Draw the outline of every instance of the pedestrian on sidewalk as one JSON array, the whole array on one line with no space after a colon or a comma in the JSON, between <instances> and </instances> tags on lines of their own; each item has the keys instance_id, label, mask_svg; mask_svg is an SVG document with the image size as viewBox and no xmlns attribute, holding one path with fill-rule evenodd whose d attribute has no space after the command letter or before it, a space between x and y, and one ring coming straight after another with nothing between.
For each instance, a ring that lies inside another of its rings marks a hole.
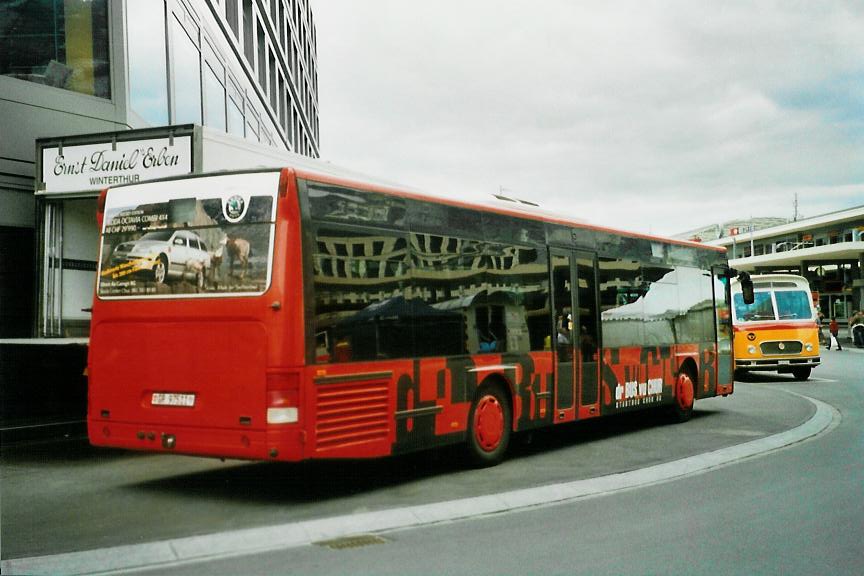
<instances>
[{"instance_id":1,"label":"pedestrian on sidewalk","mask_svg":"<svg viewBox=\"0 0 864 576\"><path fill-rule=\"evenodd\" d=\"M831 350L831 344L835 342L839 352L843 350L839 340L839 327L835 317L832 317L831 321L829 325L829 331L831 335L831 338L827 349Z\"/></svg>"},{"instance_id":2,"label":"pedestrian on sidewalk","mask_svg":"<svg viewBox=\"0 0 864 576\"><path fill-rule=\"evenodd\" d=\"M856 347L864 347L864 311L855 311L850 317L848 324L850 333L853 339L853 342Z\"/></svg>"}]
</instances>

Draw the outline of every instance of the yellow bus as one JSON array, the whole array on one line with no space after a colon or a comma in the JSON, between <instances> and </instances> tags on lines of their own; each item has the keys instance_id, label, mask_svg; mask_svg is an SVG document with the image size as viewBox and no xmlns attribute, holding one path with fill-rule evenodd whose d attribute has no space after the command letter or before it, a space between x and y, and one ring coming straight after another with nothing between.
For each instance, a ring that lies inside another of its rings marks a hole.
<instances>
[{"instance_id":1,"label":"yellow bus","mask_svg":"<svg viewBox=\"0 0 864 576\"><path fill-rule=\"evenodd\" d=\"M788 274L770 274L751 277L755 294L753 304L745 304L739 281L732 281L735 376L750 372L761 371L775 371L779 373L791 373L797 381L809 379L812 369L820 364L817 316L812 300L809 283L804 277Z\"/></svg>"}]
</instances>

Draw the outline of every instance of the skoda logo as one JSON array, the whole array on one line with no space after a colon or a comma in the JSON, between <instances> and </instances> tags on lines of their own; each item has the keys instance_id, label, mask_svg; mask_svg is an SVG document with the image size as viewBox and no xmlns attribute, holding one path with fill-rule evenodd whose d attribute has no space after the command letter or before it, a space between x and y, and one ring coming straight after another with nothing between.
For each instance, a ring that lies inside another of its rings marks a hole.
<instances>
[{"instance_id":1,"label":"skoda logo","mask_svg":"<svg viewBox=\"0 0 864 576\"><path fill-rule=\"evenodd\" d=\"M748 340L753 341L757 338L756 337L755 333L751 333L753 332L749 333L748 332L747 338Z\"/></svg>"},{"instance_id":2,"label":"skoda logo","mask_svg":"<svg viewBox=\"0 0 864 576\"><path fill-rule=\"evenodd\" d=\"M223 212L226 219L230 222L235 223L241 220L245 214L246 208L246 201L239 195L233 195L223 202Z\"/></svg>"},{"instance_id":3,"label":"skoda logo","mask_svg":"<svg viewBox=\"0 0 864 576\"><path fill-rule=\"evenodd\" d=\"M780 350L784 350L786 346L783 342L779 343L778 347Z\"/></svg>"}]
</instances>

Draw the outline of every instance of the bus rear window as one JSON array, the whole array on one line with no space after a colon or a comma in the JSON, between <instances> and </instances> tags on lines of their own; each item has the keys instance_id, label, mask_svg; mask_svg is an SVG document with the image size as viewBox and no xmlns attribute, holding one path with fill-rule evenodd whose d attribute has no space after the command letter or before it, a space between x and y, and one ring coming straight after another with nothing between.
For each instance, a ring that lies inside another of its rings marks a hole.
<instances>
[{"instance_id":1,"label":"bus rear window","mask_svg":"<svg viewBox=\"0 0 864 576\"><path fill-rule=\"evenodd\" d=\"M266 292L270 279L279 173L253 173L157 182L109 190L106 200L102 231L97 293L101 299L188 296L252 295Z\"/></svg>"}]
</instances>

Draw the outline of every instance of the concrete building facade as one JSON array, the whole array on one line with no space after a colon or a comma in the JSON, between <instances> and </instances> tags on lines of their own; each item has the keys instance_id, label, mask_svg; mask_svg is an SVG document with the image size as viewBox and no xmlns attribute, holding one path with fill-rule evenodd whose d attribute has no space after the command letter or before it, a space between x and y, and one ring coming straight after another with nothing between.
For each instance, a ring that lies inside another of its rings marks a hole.
<instances>
[{"instance_id":1,"label":"concrete building facade","mask_svg":"<svg viewBox=\"0 0 864 576\"><path fill-rule=\"evenodd\" d=\"M85 304L91 295L97 257L96 198L105 181L97 178L79 185L61 181L95 165L108 166L98 150L90 151L85 168L64 159L64 138L87 133L89 142L97 143L101 132L110 151L118 152L118 132L151 129L150 138L165 138L170 148L175 145L170 127L196 125L261 146L318 157L319 143L316 30L308 0L21 0L0 4L0 338L53 337L84 337L90 326ZM52 165L44 164L48 148L52 148Z\"/></svg>"}]
</instances>

